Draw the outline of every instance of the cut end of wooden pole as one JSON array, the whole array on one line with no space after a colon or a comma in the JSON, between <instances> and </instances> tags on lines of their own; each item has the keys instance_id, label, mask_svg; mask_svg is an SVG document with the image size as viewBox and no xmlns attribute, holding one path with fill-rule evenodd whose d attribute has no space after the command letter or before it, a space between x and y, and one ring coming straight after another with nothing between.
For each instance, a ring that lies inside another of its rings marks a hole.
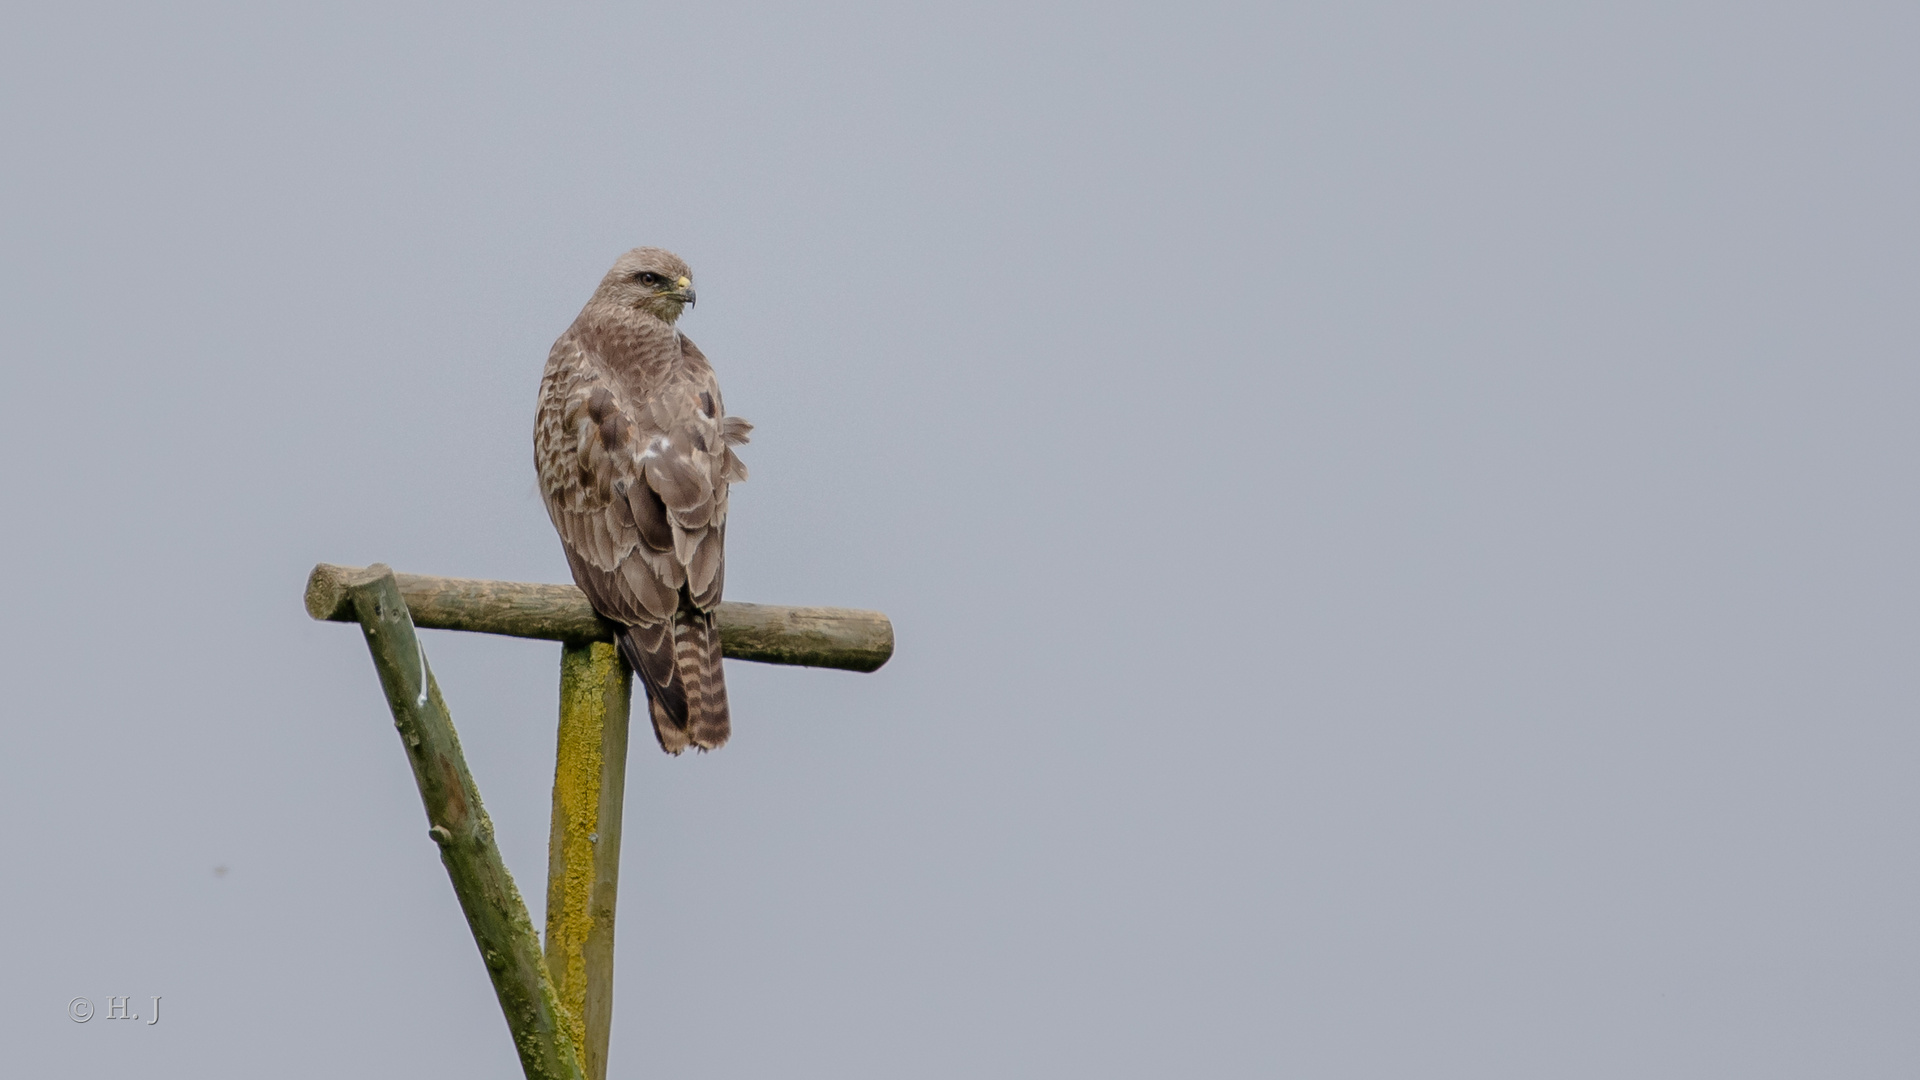
<instances>
[{"instance_id":1,"label":"cut end of wooden pole","mask_svg":"<svg viewBox=\"0 0 1920 1080\"><path fill-rule=\"evenodd\" d=\"M315 566L308 579L304 600L307 612L315 621L356 621L350 590L353 586L367 583L392 570L387 565L377 563L367 567L349 567L322 563Z\"/></svg>"}]
</instances>

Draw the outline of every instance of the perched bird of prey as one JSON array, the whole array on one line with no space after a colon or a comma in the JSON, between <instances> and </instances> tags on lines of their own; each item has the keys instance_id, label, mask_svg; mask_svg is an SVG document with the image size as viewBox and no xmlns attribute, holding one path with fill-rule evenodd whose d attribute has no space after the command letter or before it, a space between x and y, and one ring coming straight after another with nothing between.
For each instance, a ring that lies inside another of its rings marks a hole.
<instances>
[{"instance_id":1,"label":"perched bird of prey","mask_svg":"<svg viewBox=\"0 0 1920 1080\"><path fill-rule=\"evenodd\" d=\"M727 742L730 722L715 609L721 598L729 485L748 476L732 446L746 442L752 424L726 414L713 370L704 355L674 324L695 301L690 269L679 257L662 249L642 247L621 255L570 327L554 343L542 378L534 442L541 491L576 581L600 615L620 625L619 650L644 683L652 721L661 748L676 755L690 745L708 751Z\"/></svg>"}]
</instances>

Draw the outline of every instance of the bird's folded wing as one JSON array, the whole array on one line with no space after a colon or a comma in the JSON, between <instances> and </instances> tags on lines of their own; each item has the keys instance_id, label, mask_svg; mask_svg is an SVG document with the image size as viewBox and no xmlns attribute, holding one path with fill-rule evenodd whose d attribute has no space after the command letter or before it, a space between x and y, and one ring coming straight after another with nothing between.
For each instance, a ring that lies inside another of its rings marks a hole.
<instances>
[{"instance_id":1,"label":"bird's folded wing","mask_svg":"<svg viewBox=\"0 0 1920 1080\"><path fill-rule=\"evenodd\" d=\"M547 504L577 580L599 613L626 623L651 623L668 618L677 607L682 585L698 608L709 611L721 599L727 483L746 474L729 444L745 441L746 423L722 415L716 385L675 381L637 393L603 374L606 368L569 336L558 342L544 383L535 450Z\"/></svg>"}]
</instances>

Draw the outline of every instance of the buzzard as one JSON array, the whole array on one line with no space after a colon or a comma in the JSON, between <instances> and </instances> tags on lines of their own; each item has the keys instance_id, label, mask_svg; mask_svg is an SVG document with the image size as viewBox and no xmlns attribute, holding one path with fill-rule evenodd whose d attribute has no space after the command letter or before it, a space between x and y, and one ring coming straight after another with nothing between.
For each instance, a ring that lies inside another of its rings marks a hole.
<instances>
[{"instance_id":1,"label":"buzzard","mask_svg":"<svg viewBox=\"0 0 1920 1080\"><path fill-rule=\"evenodd\" d=\"M621 626L617 647L644 684L655 733L663 750L676 756L690 745L705 751L726 743L730 723L715 610L721 598L729 485L748 476L732 447L745 442L752 425L725 413L715 375L705 356L675 325L683 309L695 303L690 269L679 257L662 249L642 247L621 255L570 327L554 342L541 383L534 444L541 491L576 581L600 615Z\"/></svg>"}]
</instances>

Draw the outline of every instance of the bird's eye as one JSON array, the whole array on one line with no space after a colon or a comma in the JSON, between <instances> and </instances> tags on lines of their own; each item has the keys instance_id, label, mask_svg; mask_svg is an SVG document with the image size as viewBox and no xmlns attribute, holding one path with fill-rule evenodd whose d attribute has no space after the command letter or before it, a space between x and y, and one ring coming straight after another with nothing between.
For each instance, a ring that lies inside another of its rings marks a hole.
<instances>
[{"instance_id":1,"label":"bird's eye","mask_svg":"<svg viewBox=\"0 0 1920 1080\"><path fill-rule=\"evenodd\" d=\"M643 271L635 273L632 277L633 280L649 286L657 286L663 283L665 279L656 273Z\"/></svg>"}]
</instances>

